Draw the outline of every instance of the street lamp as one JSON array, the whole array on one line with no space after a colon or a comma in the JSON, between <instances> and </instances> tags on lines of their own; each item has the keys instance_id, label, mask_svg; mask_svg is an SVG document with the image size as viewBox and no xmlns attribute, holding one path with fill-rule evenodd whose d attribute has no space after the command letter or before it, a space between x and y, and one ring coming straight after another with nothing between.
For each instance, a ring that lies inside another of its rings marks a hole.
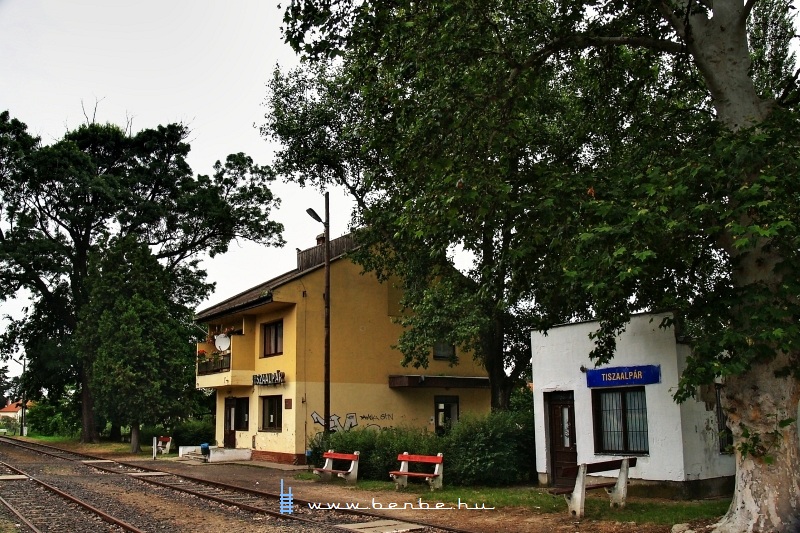
<instances>
[{"instance_id":1,"label":"street lamp","mask_svg":"<svg viewBox=\"0 0 800 533\"><path fill-rule=\"evenodd\" d=\"M330 419L331 415L330 410L330 235L329 212L329 193L325 192L325 216L324 220L311 208L307 208L307 213L315 220L324 225L324 281L325 285L324 292L324 379L324 435L330 434Z\"/></svg>"}]
</instances>

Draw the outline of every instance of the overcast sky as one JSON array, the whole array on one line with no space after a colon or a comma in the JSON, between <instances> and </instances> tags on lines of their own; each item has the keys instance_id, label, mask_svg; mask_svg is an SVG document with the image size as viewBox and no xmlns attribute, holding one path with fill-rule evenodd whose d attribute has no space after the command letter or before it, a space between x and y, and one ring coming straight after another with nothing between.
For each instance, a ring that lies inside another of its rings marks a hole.
<instances>
[{"instance_id":1,"label":"overcast sky","mask_svg":"<svg viewBox=\"0 0 800 533\"><path fill-rule=\"evenodd\" d=\"M259 134L256 127L263 123L266 84L277 64L286 69L299 63L290 48L283 43L280 32L282 13L276 1L234 0L227 2L204 0L0 0L0 108L28 125L30 131L48 144L85 122L84 111L98 121L125 125L130 117L136 130L173 122L186 123L191 129L189 162L195 173L211 174L214 162L236 152L246 152L262 165L270 162L273 149ZM213 304L295 267L295 249L311 247L322 226L307 216L305 209L312 206L323 217L325 203L319 190L277 184L275 189L283 204L273 217L285 225L285 248L269 249L246 243L233 243L228 254L203 262L211 280L217 283L216 292L199 307ZM331 195L331 230L334 237L346 232L352 203L335 190ZM17 304L0 304L0 315L13 311Z\"/></svg>"}]
</instances>

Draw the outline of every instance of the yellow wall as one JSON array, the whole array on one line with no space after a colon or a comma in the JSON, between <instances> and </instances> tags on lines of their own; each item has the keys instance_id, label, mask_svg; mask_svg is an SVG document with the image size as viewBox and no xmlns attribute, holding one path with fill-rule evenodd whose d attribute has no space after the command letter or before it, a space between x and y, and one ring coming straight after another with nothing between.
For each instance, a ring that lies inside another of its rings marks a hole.
<instances>
[{"instance_id":1,"label":"yellow wall","mask_svg":"<svg viewBox=\"0 0 800 533\"><path fill-rule=\"evenodd\" d=\"M223 329L229 325L242 328L243 334L232 336L232 372L213 376L198 376L198 386L217 387L217 439L220 446L223 442L224 404L225 396L250 397L250 426L248 431L236 433L236 447L251 447L255 441L255 449L303 455L309 437L323 429L324 268L318 268L273 290L271 303L232 316L222 321ZM388 376L395 374L418 374L452 376L486 376L486 372L475 363L470 355L461 355L460 364L452 368L448 363L431 359L428 369L405 368L401 365L402 353L390 347L397 343L402 328L391 320L397 312L398 291L389 284L380 284L372 274L361 275L360 267L347 260L336 260L331 265L331 410L334 428L414 426L433 430L434 395L459 396L459 413L488 413L490 406L489 389L388 388ZM277 394L292 400L292 409L283 410L283 429L280 433L258 430L261 413L260 396ZM262 325L283 319L283 354L262 358ZM285 384L253 387L252 374L285 372Z\"/></svg>"}]
</instances>

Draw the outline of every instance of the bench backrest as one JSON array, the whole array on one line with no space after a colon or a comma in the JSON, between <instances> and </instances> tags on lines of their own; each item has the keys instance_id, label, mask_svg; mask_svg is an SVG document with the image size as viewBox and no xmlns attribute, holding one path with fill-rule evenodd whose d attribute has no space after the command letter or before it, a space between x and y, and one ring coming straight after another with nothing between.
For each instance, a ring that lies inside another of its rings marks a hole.
<instances>
[{"instance_id":1,"label":"bench backrest","mask_svg":"<svg viewBox=\"0 0 800 533\"><path fill-rule=\"evenodd\" d=\"M357 453L351 454L335 452L323 452L323 458L326 459L330 458L331 459L338 460L359 461L359 454Z\"/></svg>"},{"instance_id":2,"label":"bench backrest","mask_svg":"<svg viewBox=\"0 0 800 533\"><path fill-rule=\"evenodd\" d=\"M403 461L421 463L439 464L443 463L443 457L441 454L436 456L418 455L413 455L404 453L398 455L398 461Z\"/></svg>"},{"instance_id":3,"label":"bench backrest","mask_svg":"<svg viewBox=\"0 0 800 533\"><path fill-rule=\"evenodd\" d=\"M622 465L622 459L618 459L616 460L610 460L593 463L586 463L586 473L598 473L620 469ZM573 477L577 476L578 470L578 466L571 466L569 467L565 467L562 471L562 475L566 477ZM635 467L637 462L637 457L632 457L628 459L628 468Z\"/></svg>"}]
</instances>

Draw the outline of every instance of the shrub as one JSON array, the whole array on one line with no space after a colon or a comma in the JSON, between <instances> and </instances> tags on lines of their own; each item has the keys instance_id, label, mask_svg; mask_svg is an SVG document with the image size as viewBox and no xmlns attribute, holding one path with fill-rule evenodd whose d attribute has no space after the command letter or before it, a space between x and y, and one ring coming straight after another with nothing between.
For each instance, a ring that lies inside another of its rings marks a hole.
<instances>
[{"instance_id":1,"label":"shrub","mask_svg":"<svg viewBox=\"0 0 800 533\"><path fill-rule=\"evenodd\" d=\"M388 480L388 472L398 468L397 456L404 452L423 455L434 455L442 451L445 458L445 482L454 485L507 485L531 479L534 463L533 420L532 412L498 412L481 418L464 417L443 436L416 428L390 428L379 430L357 428L350 431L333 433L325 440L321 432L310 439L311 463L319 466L323 464L322 453L330 449L345 453L360 452L359 469L359 479Z\"/></svg>"},{"instance_id":2,"label":"shrub","mask_svg":"<svg viewBox=\"0 0 800 533\"><path fill-rule=\"evenodd\" d=\"M208 443L213 446L216 443L215 438L215 427L213 422L209 419L201 420L188 420L178 423L174 428L171 435L174 439L172 445L176 451L178 446L197 446L203 443ZM161 433L168 435L170 433Z\"/></svg>"},{"instance_id":3,"label":"shrub","mask_svg":"<svg viewBox=\"0 0 800 533\"><path fill-rule=\"evenodd\" d=\"M529 476L532 459L534 453L532 425L526 423L526 415L507 412L495 412L483 418L464 417L442 438L445 442L446 474L451 483L465 485L507 485L527 480Z\"/></svg>"},{"instance_id":4,"label":"shrub","mask_svg":"<svg viewBox=\"0 0 800 533\"><path fill-rule=\"evenodd\" d=\"M58 436L71 437L77 435L80 429L80 422L77 415L74 411L60 408L61 406L48 404L43 401L26 410L26 424L29 428L31 433L35 433L44 436Z\"/></svg>"}]
</instances>

